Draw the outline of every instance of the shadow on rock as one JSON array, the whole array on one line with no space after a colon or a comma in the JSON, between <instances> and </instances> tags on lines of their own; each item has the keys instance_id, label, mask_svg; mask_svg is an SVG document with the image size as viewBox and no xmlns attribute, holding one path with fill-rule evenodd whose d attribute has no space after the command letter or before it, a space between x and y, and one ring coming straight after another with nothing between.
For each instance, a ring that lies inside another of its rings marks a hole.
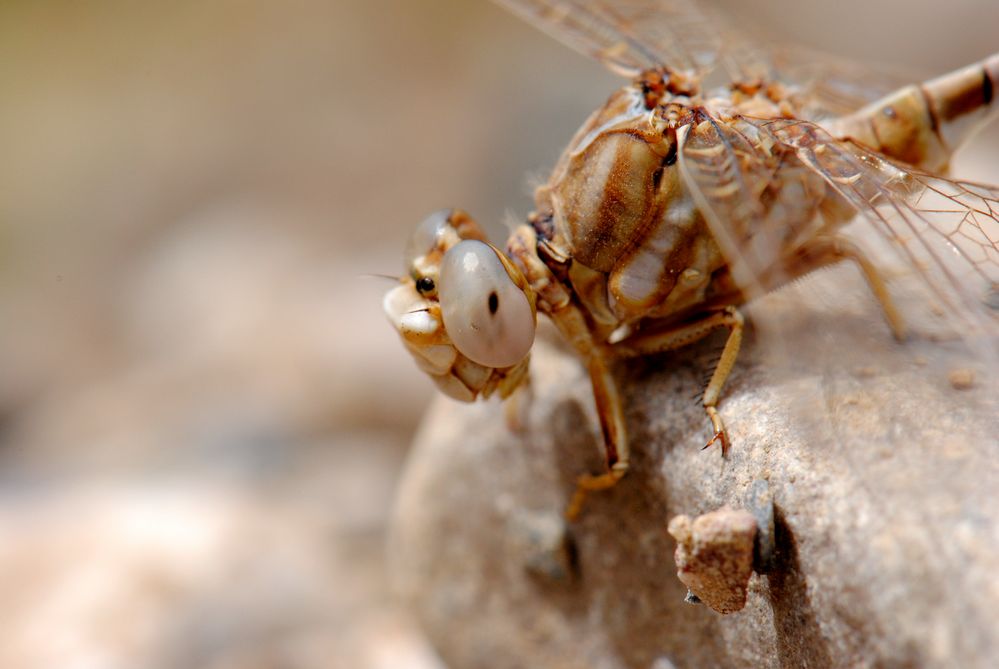
<instances>
[{"instance_id":1,"label":"shadow on rock","mask_svg":"<svg viewBox=\"0 0 999 669\"><path fill-rule=\"evenodd\" d=\"M828 650L828 644L820 629L808 595L805 579L800 569L796 540L781 509L775 506L775 530L776 556L774 570L768 575L770 590L770 601L777 640L777 650L781 667L792 668L834 666Z\"/></svg>"}]
</instances>

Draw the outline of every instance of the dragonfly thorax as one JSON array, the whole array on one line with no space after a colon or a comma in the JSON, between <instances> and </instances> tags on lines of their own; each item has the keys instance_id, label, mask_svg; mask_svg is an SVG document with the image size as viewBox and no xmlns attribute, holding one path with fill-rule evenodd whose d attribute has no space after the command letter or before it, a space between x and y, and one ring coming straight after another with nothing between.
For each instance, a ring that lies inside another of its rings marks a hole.
<instances>
[{"instance_id":1,"label":"dragonfly thorax","mask_svg":"<svg viewBox=\"0 0 999 669\"><path fill-rule=\"evenodd\" d=\"M644 84L630 86L616 92L580 129L558 163L549 181L535 193L539 218L551 220L551 233L545 241L559 256L572 259L567 275L573 290L597 322L614 326L648 317L660 317L680 312L706 300L713 274L725 263L682 179L678 159L677 126L697 119L698 108L676 101L683 97L673 97L649 110L645 104L649 81L656 83L661 70L644 72ZM662 83L664 96L672 95Z\"/></svg>"}]
</instances>

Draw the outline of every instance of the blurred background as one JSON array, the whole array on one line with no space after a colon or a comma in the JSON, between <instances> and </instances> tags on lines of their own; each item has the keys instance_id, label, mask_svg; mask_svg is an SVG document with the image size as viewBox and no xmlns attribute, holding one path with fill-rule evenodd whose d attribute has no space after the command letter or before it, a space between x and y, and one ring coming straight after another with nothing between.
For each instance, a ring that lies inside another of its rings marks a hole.
<instances>
[{"instance_id":1,"label":"blurred background","mask_svg":"<svg viewBox=\"0 0 999 669\"><path fill-rule=\"evenodd\" d=\"M399 273L405 237L422 216L442 206L462 205L501 239L505 221L528 211L531 179L541 179L577 126L615 87L618 80L486 1L224 0L139 3L122 0L1 0L0 5L0 602L0 667L198 667L221 668L320 667L441 669L408 616L395 605L383 569L384 535L408 443L431 392L380 313L386 283L363 273ZM999 51L999 5L989 0L952 0L939 8L897 0L845 0L801 6L788 0L730 0L723 4L770 39L790 40L926 77ZM999 183L999 128L994 127L962 155L954 169L960 175Z\"/></svg>"}]
</instances>

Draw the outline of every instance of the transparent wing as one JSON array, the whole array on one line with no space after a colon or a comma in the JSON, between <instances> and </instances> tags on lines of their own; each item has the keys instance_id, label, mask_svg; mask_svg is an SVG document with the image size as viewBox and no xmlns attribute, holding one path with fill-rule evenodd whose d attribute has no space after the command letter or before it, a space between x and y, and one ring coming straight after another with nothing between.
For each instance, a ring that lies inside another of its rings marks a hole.
<instances>
[{"instance_id":1,"label":"transparent wing","mask_svg":"<svg viewBox=\"0 0 999 669\"><path fill-rule=\"evenodd\" d=\"M850 142L837 141L819 126L806 122L781 119L758 122L758 126L769 133L785 146L792 148L800 161L818 175L860 215L853 225L862 244L872 247L869 255L887 261L889 252L901 267L918 280L939 316L957 324L994 331L999 313L995 300L999 277L999 188L947 179L897 163Z\"/></svg>"},{"instance_id":2,"label":"transparent wing","mask_svg":"<svg viewBox=\"0 0 999 669\"><path fill-rule=\"evenodd\" d=\"M695 3L690 0L629 0L621 2L589 0L495 0L501 5L572 48L600 62L613 72L632 78L646 68L664 65L705 78L714 71L720 71L724 79L746 82L755 81L780 82L796 89L801 118L821 120L852 112L909 82L907 78L878 71L874 68L796 46L760 47L768 41L754 39L747 32L735 30L704 2Z\"/></svg>"},{"instance_id":3,"label":"transparent wing","mask_svg":"<svg viewBox=\"0 0 999 669\"><path fill-rule=\"evenodd\" d=\"M795 250L819 234L824 223L818 205L825 188L823 182L797 158L794 151L778 142L769 131L741 118L719 121L702 112L698 121L682 128L678 134L681 173L729 264L730 272L738 289L750 299L761 297L789 280Z\"/></svg>"},{"instance_id":4,"label":"transparent wing","mask_svg":"<svg viewBox=\"0 0 999 669\"><path fill-rule=\"evenodd\" d=\"M852 143L836 140L814 123L787 119L759 120L739 117L721 122L705 115L680 131L680 169L728 262L737 287L750 298L758 298L836 258L820 252L816 240L841 240L868 258L876 273L888 279L902 278L923 313L902 314L923 321L929 318L964 333L996 331L999 314L999 188L951 180L898 164Z\"/></svg>"},{"instance_id":5,"label":"transparent wing","mask_svg":"<svg viewBox=\"0 0 999 669\"><path fill-rule=\"evenodd\" d=\"M766 76L798 89L799 117L807 120L820 121L851 113L920 78L879 68L797 46L783 45L773 49L767 58L758 55L757 63L767 63Z\"/></svg>"},{"instance_id":6,"label":"transparent wing","mask_svg":"<svg viewBox=\"0 0 999 669\"><path fill-rule=\"evenodd\" d=\"M630 77L647 68L663 65L701 75L714 68L722 51L723 39L720 27L693 2L686 0L627 0L618 2L577 0L495 0L511 11L572 48L599 61L616 73Z\"/></svg>"}]
</instances>

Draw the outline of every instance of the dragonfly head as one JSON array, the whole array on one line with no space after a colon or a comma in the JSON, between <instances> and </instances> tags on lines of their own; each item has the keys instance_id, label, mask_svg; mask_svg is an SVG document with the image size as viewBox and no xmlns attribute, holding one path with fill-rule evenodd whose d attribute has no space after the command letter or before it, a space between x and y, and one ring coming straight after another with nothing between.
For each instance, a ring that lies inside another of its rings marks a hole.
<instances>
[{"instance_id":1,"label":"dragonfly head","mask_svg":"<svg viewBox=\"0 0 999 669\"><path fill-rule=\"evenodd\" d=\"M501 396L508 396L526 377L528 360L536 329L536 301L534 292L523 275L504 254L487 242L481 228L461 210L441 210L430 215L416 228L405 251L405 275L399 285L386 294L383 304L385 312L420 368L430 376L444 393L458 400L472 401L480 394L487 396L498 390Z\"/></svg>"}]
</instances>

